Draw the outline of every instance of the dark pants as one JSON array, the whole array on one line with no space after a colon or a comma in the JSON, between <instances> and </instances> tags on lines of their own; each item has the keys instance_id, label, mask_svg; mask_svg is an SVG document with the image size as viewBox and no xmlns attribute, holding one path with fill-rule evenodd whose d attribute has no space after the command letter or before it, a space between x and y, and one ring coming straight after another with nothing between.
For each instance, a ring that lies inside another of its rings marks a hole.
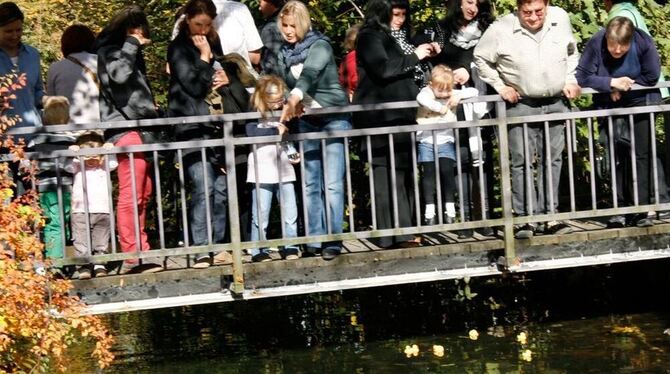
<instances>
[{"instance_id":1,"label":"dark pants","mask_svg":"<svg viewBox=\"0 0 670 374\"><path fill-rule=\"evenodd\" d=\"M481 128L482 148L482 153L481 157L483 162L482 166L474 166L475 160L473 159L467 137L467 131L462 129L460 132L460 140L459 144L460 148L461 174L460 179L461 185L460 190L463 196L463 211L465 216L464 220L482 220L484 216L488 219L493 217L495 206L493 199L495 195L494 187L495 183L493 148L494 146L493 142L497 135L492 126ZM480 176L480 168L482 172Z\"/></svg>"},{"instance_id":2,"label":"dark pants","mask_svg":"<svg viewBox=\"0 0 670 374\"><path fill-rule=\"evenodd\" d=\"M443 204L447 202L454 202L456 187L456 183L454 171L455 169L455 161L448 158L439 158L439 172L441 191L441 200ZM422 162L421 164L423 171L423 176L421 180L421 186L425 204L437 204L436 193L436 177L435 162Z\"/></svg>"},{"instance_id":3,"label":"dark pants","mask_svg":"<svg viewBox=\"0 0 670 374\"><path fill-rule=\"evenodd\" d=\"M399 227L412 227L412 205L410 197L412 182L411 144L404 133L395 137L396 141L395 146L395 168L392 168L390 153L388 147L376 147L372 151L373 156L371 166L374 180L375 212L377 223L377 229L385 229L394 228L393 189L397 194L397 203ZM380 247L387 248L413 239L413 235L399 235L372 239L371 241ZM395 173L396 182L394 187L392 181L392 173Z\"/></svg>"},{"instance_id":4,"label":"dark pants","mask_svg":"<svg viewBox=\"0 0 670 374\"><path fill-rule=\"evenodd\" d=\"M633 116L633 132L635 140L634 154L635 164L637 175L637 192L639 205L649 204L654 193L649 181L653 180L651 174L652 169L651 160L651 135L649 125L649 114L641 114ZM634 195L633 170L631 158L631 142L622 140L621 136L619 139L615 139L615 155L617 198L619 206L634 205ZM620 126L621 132L628 132L630 128L628 125L628 117L618 117L613 119L613 126ZM625 134L626 138L630 139L629 135Z\"/></svg>"},{"instance_id":5,"label":"dark pants","mask_svg":"<svg viewBox=\"0 0 670 374\"><path fill-rule=\"evenodd\" d=\"M559 186L562 164L562 154L565 146L564 121L549 122L549 131L546 135L543 123L531 123L527 125L527 138L524 139L523 124L511 125L508 130L509 138L509 148L511 160L511 176L514 212L519 215L527 215L549 213L555 212L558 205ZM567 112L568 108L563 101L557 98L532 100L521 102L507 108L507 117L538 115ZM549 136L549 149L548 155L545 146L545 136ZM529 173L526 172L526 164L529 164ZM549 156L549 167L547 167L547 156ZM526 145L529 159L526 159ZM551 180L549 180L549 173L551 169Z\"/></svg>"}]
</instances>

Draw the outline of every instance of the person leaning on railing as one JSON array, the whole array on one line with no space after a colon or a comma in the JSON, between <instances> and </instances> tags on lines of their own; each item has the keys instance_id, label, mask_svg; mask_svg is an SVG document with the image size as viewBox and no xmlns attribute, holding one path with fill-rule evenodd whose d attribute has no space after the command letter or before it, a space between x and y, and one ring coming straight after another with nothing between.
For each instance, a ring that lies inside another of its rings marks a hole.
<instances>
[{"instance_id":1,"label":"person leaning on railing","mask_svg":"<svg viewBox=\"0 0 670 374\"><path fill-rule=\"evenodd\" d=\"M285 42L281 50L278 63L283 79L291 90L282 112L281 122L288 121L300 115L300 106L314 108L344 106L349 103L344 91L338 81L338 72L329 39L319 32L312 29L309 12L305 4L299 1L289 1L280 11L278 20L281 32ZM307 235L341 234L343 229L345 193L344 189L345 155L343 138L326 138L325 152L326 160L322 159L322 140L307 140L303 142L305 170L304 178L307 214L305 227ZM350 114L333 114L325 116L312 116L299 121L299 133L316 132L327 132L351 129ZM342 241L331 241L324 243L308 243L302 257L313 256L320 251L324 260L331 260L341 253ZM328 208L330 215L325 215Z\"/></svg>"},{"instance_id":2,"label":"person leaning on railing","mask_svg":"<svg viewBox=\"0 0 670 374\"><path fill-rule=\"evenodd\" d=\"M548 0L517 0L517 11L501 18L487 29L474 51L475 63L481 79L493 87L507 103L507 117L514 117L565 112L569 111L569 100L578 96L581 90L574 75L579 57L568 14L561 8L548 5ZM509 149L511 157L512 206L515 214L520 216L538 214L555 213L558 205L559 185L562 163L562 153L565 146L564 121L549 123L549 132L545 134L543 123L528 124L528 139L524 139L523 124L512 125L509 129ZM515 237L520 238L531 238L537 229L546 226L529 223L515 228ZM545 135L549 136L549 148L552 180L547 183L549 171L546 167ZM547 230L554 233L566 233L570 229L564 223L553 223ZM536 153L538 158L537 182L533 182L534 168L532 160ZM525 158L524 141L528 142L530 161ZM531 175L525 175L524 166L526 162L530 163ZM526 177L531 179L530 188L526 188ZM533 211L527 210L532 205ZM535 193L537 183L537 198Z\"/></svg>"},{"instance_id":3,"label":"person leaning on railing","mask_svg":"<svg viewBox=\"0 0 670 374\"><path fill-rule=\"evenodd\" d=\"M645 86L654 86L659 78L661 67L660 57L652 37L634 26L630 19L623 17L615 17L608 23L606 28L596 33L587 43L577 69L577 79L581 85L593 88L603 93L594 96L593 101L596 109L642 106L661 102L659 89L629 91L634 84ZM602 121L600 126L606 138L613 137L615 146L617 199L620 206L634 204L633 166L630 159L631 145L630 128L632 124L635 142L634 146L638 201L640 205L650 204L653 195L651 145L650 117L648 113L633 115L633 123L629 123L628 115L613 117L613 134L609 133L607 120ZM628 220L623 216L614 216L609 219L608 227L623 227L628 223L641 227L653 226L653 221L645 214L631 215Z\"/></svg>"},{"instance_id":4,"label":"person leaning on railing","mask_svg":"<svg viewBox=\"0 0 670 374\"><path fill-rule=\"evenodd\" d=\"M147 79L142 47L151 42L148 21L142 9L135 4L124 8L111 19L109 23L99 34L93 48L98 55L98 75L100 82L100 121L107 122L158 118L158 111ZM146 208L153 189L148 160L143 152L134 152L132 163L128 153L118 153L119 194L116 213L118 231L121 250L125 253L151 250L145 228ZM117 147L140 145L144 143L140 130L125 128L109 128L105 132L106 141L113 143ZM143 260L144 264L138 268L138 258L125 259L121 269L121 273L130 271L153 272L162 271L162 266L147 259ZM135 208L138 212L139 238L135 234ZM133 191L133 176L134 175L135 191Z\"/></svg>"}]
</instances>

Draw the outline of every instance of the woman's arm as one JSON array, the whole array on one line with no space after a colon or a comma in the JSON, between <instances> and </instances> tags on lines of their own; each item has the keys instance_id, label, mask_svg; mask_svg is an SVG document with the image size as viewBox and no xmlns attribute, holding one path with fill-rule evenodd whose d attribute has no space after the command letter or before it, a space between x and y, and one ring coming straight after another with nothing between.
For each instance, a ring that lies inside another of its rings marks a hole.
<instances>
[{"instance_id":1,"label":"woman's arm","mask_svg":"<svg viewBox=\"0 0 670 374\"><path fill-rule=\"evenodd\" d=\"M110 81L121 85L127 83L130 78L135 72L135 67L138 54L140 50L140 42L136 37L128 36L120 49L115 48L111 48L104 50L104 59Z\"/></svg>"},{"instance_id":2,"label":"woman's arm","mask_svg":"<svg viewBox=\"0 0 670 374\"><path fill-rule=\"evenodd\" d=\"M636 31L635 33L643 36L639 38L641 47L639 53L639 60L641 68L641 79L636 81L636 83L645 86L654 86L658 81L661 71L661 65L659 53L652 38L640 32Z\"/></svg>"}]
</instances>

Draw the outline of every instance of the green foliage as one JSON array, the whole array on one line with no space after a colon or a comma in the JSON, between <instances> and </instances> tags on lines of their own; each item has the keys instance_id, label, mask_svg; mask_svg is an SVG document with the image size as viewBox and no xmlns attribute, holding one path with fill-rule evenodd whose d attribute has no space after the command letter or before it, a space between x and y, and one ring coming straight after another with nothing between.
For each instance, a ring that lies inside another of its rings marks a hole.
<instances>
[{"instance_id":1,"label":"green foliage","mask_svg":"<svg viewBox=\"0 0 670 374\"><path fill-rule=\"evenodd\" d=\"M25 41L39 49L42 55L43 68L44 72L51 63L61 58L59 41L63 29L74 23L86 24L96 31L101 30L114 13L132 1L108 0L22 0L20 5L26 16ZM134 2L145 7L153 32L153 43L146 50L150 80L153 86L156 99L164 105L167 88L167 76L165 72L166 51L173 25L175 12L185 2L181 0L138 0ZM314 27L330 37L338 57L342 54L341 45L347 29L351 26L362 21L362 14L366 0L307 0L312 16ZM576 38L582 46L604 23L606 16L602 2L597 0L555 0L552 4L563 8L570 13ZM661 6L650 0L639 0L638 5L659 48L663 63L670 59L670 29L666 27L670 20L670 5ZM413 22L415 30L419 30L445 15L444 0L411 0ZM516 0L496 0L495 5L498 17L514 10L516 6ZM258 0L242 0L256 16L258 26L262 22L258 13ZM663 67L666 73L670 72L667 65Z\"/></svg>"}]
</instances>

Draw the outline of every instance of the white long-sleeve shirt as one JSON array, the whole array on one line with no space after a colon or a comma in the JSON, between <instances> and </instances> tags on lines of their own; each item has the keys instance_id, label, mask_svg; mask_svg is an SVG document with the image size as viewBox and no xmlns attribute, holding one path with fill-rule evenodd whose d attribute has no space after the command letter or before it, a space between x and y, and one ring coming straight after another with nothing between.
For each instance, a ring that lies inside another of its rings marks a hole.
<instances>
[{"instance_id":1,"label":"white long-sleeve shirt","mask_svg":"<svg viewBox=\"0 0 670 374\"><path fill-rule=\"evenodd\" d=\"M88 202L88 213L110 213L110 206L108 185L108 174L105 168L104 160L100 167L96 168L86 168L82 169L79 159L75 158L67 168L74 174L73 181L73 188L71 198L71 211L74 213L85 213L85 201L83 177L83 170L86 175L86 194ZM118 163L115 155L110 154L105 156L108 160L110 172L118 167Z\"/></svg>"},{"instance_id":2,"label":"white long-sleeve shirt","mask_svg":"<svg viewBox=\"0 0 670 374\"><path fill-rule=\"evenodd\" d=\"M449 109L443 114L441 113L444 107L448 105L448 99L437 99L430 86L426 86L421 90L417 96L417 101L420 105L417 112L417 124L432 124L440 122L456 122L458 117ZM446 128L436 132L436 138L437 144L455 143L453 128ZM454 89L451 95L458 95L461 99L465 99L478 96L478 90L471 87L467 87L462 89ZM421 143L433 144L434 139L432 131L417 131L417 141ZM471 120L474 112L482 111L480 103L472 104L463 104L466 115L466 119ZM485 102L482 109L485 110Z\"/></svg>"}]
</instances>

